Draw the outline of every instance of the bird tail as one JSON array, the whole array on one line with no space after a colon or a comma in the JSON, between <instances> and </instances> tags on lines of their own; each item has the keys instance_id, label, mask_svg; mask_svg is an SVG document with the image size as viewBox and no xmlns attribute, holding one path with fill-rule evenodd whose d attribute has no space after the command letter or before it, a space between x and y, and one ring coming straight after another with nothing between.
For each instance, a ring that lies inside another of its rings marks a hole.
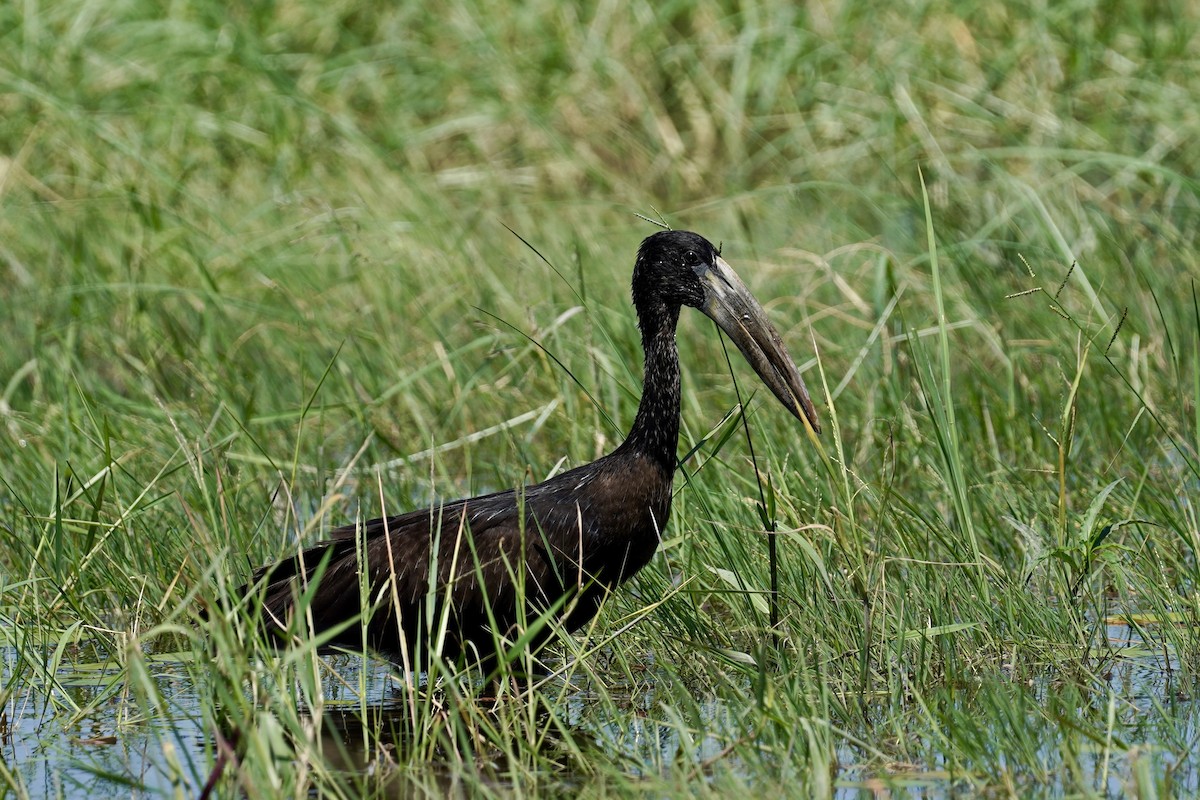
<instances>
[{"instance_id":1,"label":"bird tail","mask_svg":"<svg viewBox=\"0 0 1200 800\"><path fill-rule=\"evenodd\" d=\"M335 582L340 578L329 573L331 565L355 564L355 539L351 537L327 540L307 548L288 558L256 570L250 581L238 589L234 596L248 601L252 609L257 609L261 630L271 638L276 639L290 631L295 632L294 617L312 608L312 600L319 588L323 595L351 590L356 604L358 599L357 582L351 577L352 586L334 588L328 584Z\"/></svg>"}]
</instances>

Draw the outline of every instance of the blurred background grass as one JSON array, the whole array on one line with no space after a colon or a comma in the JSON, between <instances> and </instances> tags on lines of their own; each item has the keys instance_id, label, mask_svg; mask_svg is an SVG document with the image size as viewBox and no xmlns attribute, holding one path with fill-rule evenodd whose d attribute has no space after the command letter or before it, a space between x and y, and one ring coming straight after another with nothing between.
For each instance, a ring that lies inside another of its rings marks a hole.
<instances>
[{"instance_id":1,"label":"blurred background grass","mask_svg":"<svg viewBox=\"0 0 1200 800\"><path fill-rule=\"evenodd\" d=\"M0 7L0 592L14 650L3 696L20 696L46 629L101 641L125 677L152 643L142 626L184 620L195 599L334 523L538 479L611 450L634 416L642 369L627 280L647 214L713 238L766 306L820 399L832 472L769 400L750 404L758 456L775 489L782 555L783 655L767 656L760 590L768 585L757 489L742 436L702 448L682 479L664 555L605 610L604 626L662 596L668 600L612 646L616 672L657 687L644 709L603 689L614 673L598 669L601 758L569 750L568 767L619 791L630 773L659 776L668 794L703 772L718 795L738 785L822 788L898 774L1007 791L1168 791L1198 783L1193 680L1200 666L1196 580L1200 317L1195 291L1200 161L1200 16L1194 3L614 3L559 4L279 2L229 8L215 3L67 0ZM684 316L684 449L710 432L737 401L712 327ZM1154 688L1112 686L1114 619L1137 640ZM678 738L678 754L604 741L645 715ZM516 787L560 786L532 747ZM755 380L735 363L745 393Z\"/></svg>"}]
</instances>

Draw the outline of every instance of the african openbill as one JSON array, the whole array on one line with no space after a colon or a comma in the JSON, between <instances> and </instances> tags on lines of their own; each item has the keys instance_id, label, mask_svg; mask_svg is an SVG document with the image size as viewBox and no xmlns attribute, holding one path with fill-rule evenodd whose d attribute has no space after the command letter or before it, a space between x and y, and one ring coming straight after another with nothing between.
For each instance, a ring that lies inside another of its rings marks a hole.
<instances>
[{"instance_id":1,"label":"african openbill","mask_svg":"<svg viewBox=\"0 0 1200 800\"><path fill-rule=\"evenodd\" d=\"M646 565L654 554L670 513L680 414L680 376L675 333L681 306L699 308L727 333L782 405L817 432L820 426L802 378L762 308L709 241L692 232L662 230L641 242L634 268L631 290L645 353L644 388L633 426L624 442L610 454L535 485L452 502L333 530L331 538L261 571L240 592L262 596L263 627L277 633L288 631L299 594L311 591L301 629L319 633L342 627L327 643L359 648L363 643L361 618L364 584L372 613L365 627L367 645L408 668L418 668L434 642L446 660L464 655L488 663L496 656L499 637L513 638L518 625L548 611L572 632L593 618L603 597ZM538 635L528 644L539 645L549 635Z\"/></svg>"}]
</instances>

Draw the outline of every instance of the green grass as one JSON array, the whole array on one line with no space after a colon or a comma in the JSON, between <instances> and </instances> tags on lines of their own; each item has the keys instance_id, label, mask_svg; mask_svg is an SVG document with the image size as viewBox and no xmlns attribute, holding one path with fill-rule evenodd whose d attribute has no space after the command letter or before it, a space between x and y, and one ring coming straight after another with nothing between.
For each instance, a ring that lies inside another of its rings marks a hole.
<instances>
[{"instance_id":1,"label":"green grass","mask_svg":"<svg viewBox=\"0 0 1200 800\"><path fill-rule=\"evenodd\" d=\"M0 796L196 792L217 758L216 730L243 730L245 749L219 788L253 797L384 794L818 796L876 786L931 794L1167 796L1197 792L1200 578L1200 258L1200 18L1190 3L810 4L597 3L582 7L280 2L243 9L194 0L169 4L67 0L0 6ZM559 674L527 693L481 703L479 684L442 674L431 693L345 656L323 661L305 644L276 657L252 639L242 614L199 618L255 567L348 520L533 481L611 450L634 417L642 366L627 284L638 241L653 230L635 211L711 237L763 302L813 388L826 430L815 447L733 355L755 452L729 411L738 402L715 331L696 313L681 320L685 464L661 555L608 603L594 627L548 654ZM769 527L775 526L781 624L769 626ZM322 748L339 723L364 732Z\"/></svg>"}]
</instances>

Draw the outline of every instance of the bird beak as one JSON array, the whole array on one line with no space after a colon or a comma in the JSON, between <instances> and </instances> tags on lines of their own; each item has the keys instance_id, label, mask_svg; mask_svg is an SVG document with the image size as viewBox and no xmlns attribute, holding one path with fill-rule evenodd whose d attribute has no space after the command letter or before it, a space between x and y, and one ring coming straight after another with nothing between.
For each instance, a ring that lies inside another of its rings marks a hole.
<instances>
[{"instance_id":1,"label":"bird beak","mask_svg":"<svg viewBox=\"0 0 1200 800\"><path fill-rule=\"evenodd\" d=\"M706 289L706 299L700 310L716 322L733 341L770 390L790 412L817 433L821 430L812 401L796 366L784 346L780 335L768 320L764 310L730 266L718 256L712 265L699 276Z\"/></svg>"}]
</instances>

